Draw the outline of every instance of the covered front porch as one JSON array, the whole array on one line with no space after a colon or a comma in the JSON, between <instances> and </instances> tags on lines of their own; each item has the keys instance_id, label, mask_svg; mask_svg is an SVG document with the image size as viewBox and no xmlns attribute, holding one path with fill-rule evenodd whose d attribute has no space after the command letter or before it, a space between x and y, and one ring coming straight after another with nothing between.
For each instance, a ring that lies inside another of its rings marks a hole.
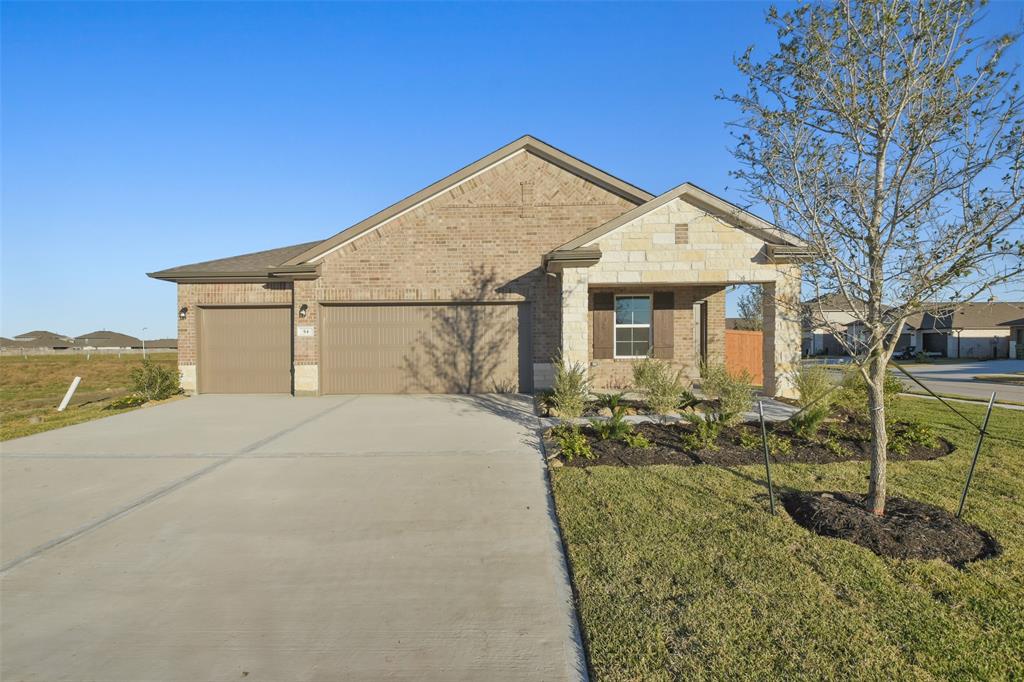
<instances>
[{"instance_id":1,"label":"covered front porch","mask_svg":"<svg viewBox=\"0 0 1024 682\"><path fill-rule=\"evenodd\" d=\"M632 365L640 358L651 357L668 361L689 379L698 380L700 363L725 364L725 291L730 285L753 284L763 286L763 392L774 397L796 397L794 380L801 353L799 260L804 252L795 238L699 189L684 185L565 245L547 256L546 269L561 279L561 348L564 359L587 366L594 388L623 389L632 383Z\"/></svg>"}]
</instances>

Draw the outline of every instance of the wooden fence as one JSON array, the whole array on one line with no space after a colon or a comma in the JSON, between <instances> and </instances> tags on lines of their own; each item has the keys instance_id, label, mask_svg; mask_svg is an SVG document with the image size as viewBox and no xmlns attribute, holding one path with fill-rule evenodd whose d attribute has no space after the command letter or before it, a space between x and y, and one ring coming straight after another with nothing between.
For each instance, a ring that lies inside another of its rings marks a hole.
<instances>
[{"instance_id":1,"label":"wooden fence","mask_svg":"<svg viewBox=\"0 0 1024 682\"><path fill-rule=\"evenodd\" d=\"M734 330L730 329L725 332L725 348L726 368L733 373L738 373L745 370L753 377L755 384L763 386L763 331Z\"/></svg>"}]
</instances>

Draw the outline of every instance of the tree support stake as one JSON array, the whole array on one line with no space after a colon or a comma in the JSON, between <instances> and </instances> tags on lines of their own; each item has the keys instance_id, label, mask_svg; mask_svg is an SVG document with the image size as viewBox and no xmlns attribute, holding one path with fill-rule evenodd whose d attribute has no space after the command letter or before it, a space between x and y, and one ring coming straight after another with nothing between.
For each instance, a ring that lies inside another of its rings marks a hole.
<instances>
[{"instance_id":1,"label":"tree support stake","mask_svg":"<svg viewBox=\"0 0 1024 682\"><path fill-rule=\"evenodd\" d=\"M770 509L772 516L776 515L774 493L770 467L770 458L766 427L763 409L763 401L758 400L758 408L762 438L767 483L769 494Z\"/></svg>"},{"instance_id":2,"label":"tree support stake","mask_svg":"<svg viewBox=\"0 0 1024 682\"><path fill-rule=\"evenodd\" d=\"M996 396L996 392L993 392L989 401L985 418L981 427L971 463L960 500L956 518L961 518L969 488L972 481L973 476L985 435Z\"/></svg>"}]
</instances>

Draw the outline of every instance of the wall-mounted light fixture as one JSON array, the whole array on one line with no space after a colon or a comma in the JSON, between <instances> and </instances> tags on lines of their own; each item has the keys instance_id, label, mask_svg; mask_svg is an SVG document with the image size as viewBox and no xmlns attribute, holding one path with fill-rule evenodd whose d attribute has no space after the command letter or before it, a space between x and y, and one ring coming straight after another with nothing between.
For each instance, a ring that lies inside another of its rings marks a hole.
<instances>
[{"instance_id":1,"label":"wall-mounted light fixture","mask_svg":"<svg viewBox=\"0 0 1024 682\"><path fill-rule=\"evenodd\" d=\"M186 307L182 307L178 312L178 316L180 320L182 320L186 319L188 308Z\"/></svg>"},{"instance_id":2,"label":"wall-mounted light fixture","mask_svg":"<svg viewBox=\"0 0 1024 682\"><path fill-rule=\"evenodd\" d=\"M302 304L298 310L298 314L300 318L306 318L308 311L308 304Z\"/></svg>"}]
</instances>

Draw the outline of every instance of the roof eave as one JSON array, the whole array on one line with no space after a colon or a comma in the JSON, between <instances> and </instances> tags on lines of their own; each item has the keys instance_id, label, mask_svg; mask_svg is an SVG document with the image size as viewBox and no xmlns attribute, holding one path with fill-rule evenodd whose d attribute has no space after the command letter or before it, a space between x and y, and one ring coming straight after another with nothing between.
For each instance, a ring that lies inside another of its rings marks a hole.
<instances>
[{"instance_id":1,"label":"roof eave","mask_svg":"<svg viewBox=\"0 0 1024 682\"><path fill-rule=\"evenodd\" d=\"M767 244L767 254L770 261L777 264L799 264L808 262L814 260L815 256L813 252L810 248L799 246L795 246ZM838 312L838 310L834 310L831 312Z\"/></svg>"},{"instance_id":2,"label":"roof eave","mask_svg":"<svg viewBox=\"0 0 1024 682\"><path fill-rule=\"evenodd\" d=\"M554 251L544 256L544 266L547 273L557 273L568 267L589 267L596 264L600 261L602 254L599 248L582 248L569 251Z\"/></svg>"},{"instance_id":3,"label":"roof eave","mask_svg":"<svg viewBox=\"0 0 1024 682\"><path fill-rule=\"evenodd\" d=\"M150 278L178 283L238 283L271 282L307 280L313 280L319 277L319 265L307 265L293 266L289 265L250 271L187 271L169 270L147 273Z\"/></svg>"}]
</instances>

